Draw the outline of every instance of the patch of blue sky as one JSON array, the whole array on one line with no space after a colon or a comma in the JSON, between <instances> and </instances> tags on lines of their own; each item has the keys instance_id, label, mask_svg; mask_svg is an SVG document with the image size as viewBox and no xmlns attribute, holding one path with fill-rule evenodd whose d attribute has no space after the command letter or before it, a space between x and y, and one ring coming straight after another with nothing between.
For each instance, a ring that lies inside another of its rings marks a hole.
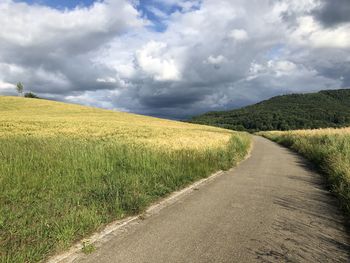
<instances>
[{"instance_id":1,"label":"patch of blue sky","mask_svg":"<svg viewBox=\"0 0 350 263\"><path fill-rule=\"evenodd\" d=\"M168 20L171 15L176 12L184 12L183 8L175 1L149 0L140 0L138 1L131 1L131 3L136 3L136 7L142 16L151 22L149 28L158 32L164 32L167 28L167 24ZM29 4L35 4L48 6L57 9L61 10L68 9L73 9L77 7L88 7L92 5L96 2L102 2L105 0L14 0L17 2L25 2ZM200 8L200 1L196 0L190 0L187 2L194 2L192 10Z\"/></svg>"},{"instance_id":2,"label":"patch of blue sky","mask_svg":"<svg viewBox=\"0 0 350 263\"><path fill-rule=\"evenodd\" d=\"M176 5L169 5L161 1L146 0L142 1L143 0L139 1L139 5L137 7L139 11L145 18L151 22L150 28L158 32L162 32L166 30L167 26L167 21L171 14L177 11L181 11L180 7Z\"/></svg>"},{"instance_id":3,"label":"patch of blue sky","mask_svg":"<svg viewBox=\"0 0 350 263\"><path fill-rule=\"evenodd\" d=\"M57 9L72 9L76 7L81 6L87 7L92 5L94 2L98 2L95 0L18 0L15 2L25 2L29 4L35 4L48 6Z\"/></svg>"},{"instance_id":4,"label":"patch of blue sky","mask_svg":"<svg viewBox=\"0 0 350 263\"><path fill-rule=\"evenodd\" d=\"M274 45L270 50L268 50L266 54L265 54L267 58L273 60L273 59L277 59L282 56L285 48L285 44L278 44Z\"/></svg>"},{"instance_id":5,"label":"patch of blue sky","mask_svg":"<svg viewBox=\"0 0 350 263\"><path fill-rule=\"evenodd\" d=\"M166 30L168 20L171 15L176 12L182 12L184 11L180 4L176 3L176 1L172 1L150 0L140 0L137 7L141 14L152 23L150 26L152 29L158 32L162 32ZM193 6L191 10L198 9L200 8L200 1L193 1L189 0L188 2L194 2Z\"/></svg>"}]
</instances>

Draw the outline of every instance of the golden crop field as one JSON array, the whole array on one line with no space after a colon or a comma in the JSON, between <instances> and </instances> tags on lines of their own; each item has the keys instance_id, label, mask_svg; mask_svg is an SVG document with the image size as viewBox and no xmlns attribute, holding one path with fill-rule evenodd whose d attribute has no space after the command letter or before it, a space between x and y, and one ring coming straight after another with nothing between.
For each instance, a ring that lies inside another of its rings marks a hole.
<instances>
[{"instance_id":1,"label":"golden crop field","mask_svg":"<svg viewBox=\"0 0 350 263\"><path fill-rule=\"evenodd\" d=\"M200 126L187 123L149 117L121 112L110 111L101 109L44 100L33 100L15 97L0 97L0 137L13 136L23 136L46 137L65 136L75 138L103 139L105 140L109 139L122 142L131 142L144 144L153 147L162 147L169 150L184 149L199 149L210 148L220 146L227 144L234 132L228 130L207 126Z\"/></svg>"},{"instance_id":2,"label":"golden crop field","mask_svg":"<svg viewBox=\"0 0 350 263\"><path fill-rule=\"evenodd\" d=\"M327 128L321 129L303 130L283 131L273 131L267 132L268 134L283 135L287 135L287 134L291 135L304 136L302 137L315 136L333 135L346 136L350 136L350 127L346 127L344 128Z\"/></svg>"},{"instance_id":3,"label":"golden crop field","mask_svg":"<svg viewBox=\"0 0 350 263\"><path fill-rule=\"evenodd\" d=\"M280 132L281 131L264 132L258 133L275 141L293 149L300 153L312 162L322 171L326 174L331 190L336 194L340 201L342 206L346 212L350 214L350 128L340 128L336 129L325 129L303 130Z\"/></svg>"},{"instance_id":4,"label":"golden crop field","mask_svg":"<svg viewBox=\"0 0 350 263\"><path fill-rule=\"evenodd\" d=\"M44 100L12 97L0 97L0 262L38 262L57 252L67 249L74 242L99 229L109 222L139 212L156 200L194 181L207 176L218 170L230 168L247 154L250 143L250 135L217 128L136 115Z\"/></svg>"}]
</instances>

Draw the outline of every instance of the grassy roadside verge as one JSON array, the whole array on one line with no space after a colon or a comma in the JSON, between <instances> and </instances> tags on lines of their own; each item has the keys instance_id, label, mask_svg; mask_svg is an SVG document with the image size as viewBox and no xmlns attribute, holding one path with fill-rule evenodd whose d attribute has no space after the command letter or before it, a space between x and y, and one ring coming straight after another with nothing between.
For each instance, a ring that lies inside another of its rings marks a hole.
<instances>
[{"instance_id":1,"label":"grassy roadside verge","mask_svg":"<svg viewBox=\"0 0 350 263\"><path fill-rule=\"evenodd\" d=\"M290 148L291 148L304 156L317 166L320 170L326 174L330 189L339 199L341 206L348 215L350 215L350 128L344 128L342 129L324 129L314 130L296 131L280 132L276 131L270 132L260 132L258 134Z\"/></svg>"},{"instance_id":2,"label":"grassy roadside verge","mask_svg":"<svg viewBox=\"0 0 350 263\"><path fill-rule=\"evenodd\" d=\"M169 149L154 147L137 143L124 143L112 139L100 138L72 138L65 136L38 138L34 136L6 136L0 137L0 258L0 262L37 262L54 252L66 249L74 242L91 233L107 223L125 216L138 213L153 201L198 179L205 177L218 170L230 168L247 154L250 143L250 135L242 133L232 133L231 138L227 144L222 146L197 149Z\"/></svg>"}]
</instances>

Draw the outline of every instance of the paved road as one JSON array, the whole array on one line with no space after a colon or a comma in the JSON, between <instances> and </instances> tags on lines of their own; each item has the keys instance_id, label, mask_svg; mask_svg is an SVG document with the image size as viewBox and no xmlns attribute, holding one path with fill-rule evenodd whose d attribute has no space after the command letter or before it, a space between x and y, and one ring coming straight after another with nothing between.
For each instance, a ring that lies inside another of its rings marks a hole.
<instances>
[{"instance_id":1,"label":"paved road","mask_svg":"<svg viewBox=\"0 0 350 263\"><path fill-rule=\"evenodd\" d=\"M188 195L172 205L163 209L157 214L133 224L122 231L92 254L79 258L74 262L123 262L148 262L152 263L165 262L350 262L349 236L344 226L345 220L336 207L336 200L324 189L322 177L309 169L308 164L294 153L263 138L256 137L251 157L235 168Z\"/></svg>"}]
</instances>

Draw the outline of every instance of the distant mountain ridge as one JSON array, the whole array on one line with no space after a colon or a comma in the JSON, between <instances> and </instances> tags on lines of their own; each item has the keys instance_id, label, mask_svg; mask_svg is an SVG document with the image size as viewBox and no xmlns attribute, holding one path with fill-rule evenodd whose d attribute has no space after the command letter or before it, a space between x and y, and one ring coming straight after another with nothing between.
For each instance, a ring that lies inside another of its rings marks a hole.
<instances>
[{"instance_id":1,"label":"distant mountain ridge","mask_svg":"<svg viewBox=\"0 0 350 263\"><path fill-rule=\"evenodd\" d=\"M200 124L210 125L235 130L244 130L253 132L257 131L274 130L287 130L334 127L339 127L350 126L350 89L340 89L338 90L326 90L315 93L301 94L293 94L274 97L256 104L244 107L239 109L226 111L211 112L191 118L190 122Z\"/></svg>"}]
</instances>

